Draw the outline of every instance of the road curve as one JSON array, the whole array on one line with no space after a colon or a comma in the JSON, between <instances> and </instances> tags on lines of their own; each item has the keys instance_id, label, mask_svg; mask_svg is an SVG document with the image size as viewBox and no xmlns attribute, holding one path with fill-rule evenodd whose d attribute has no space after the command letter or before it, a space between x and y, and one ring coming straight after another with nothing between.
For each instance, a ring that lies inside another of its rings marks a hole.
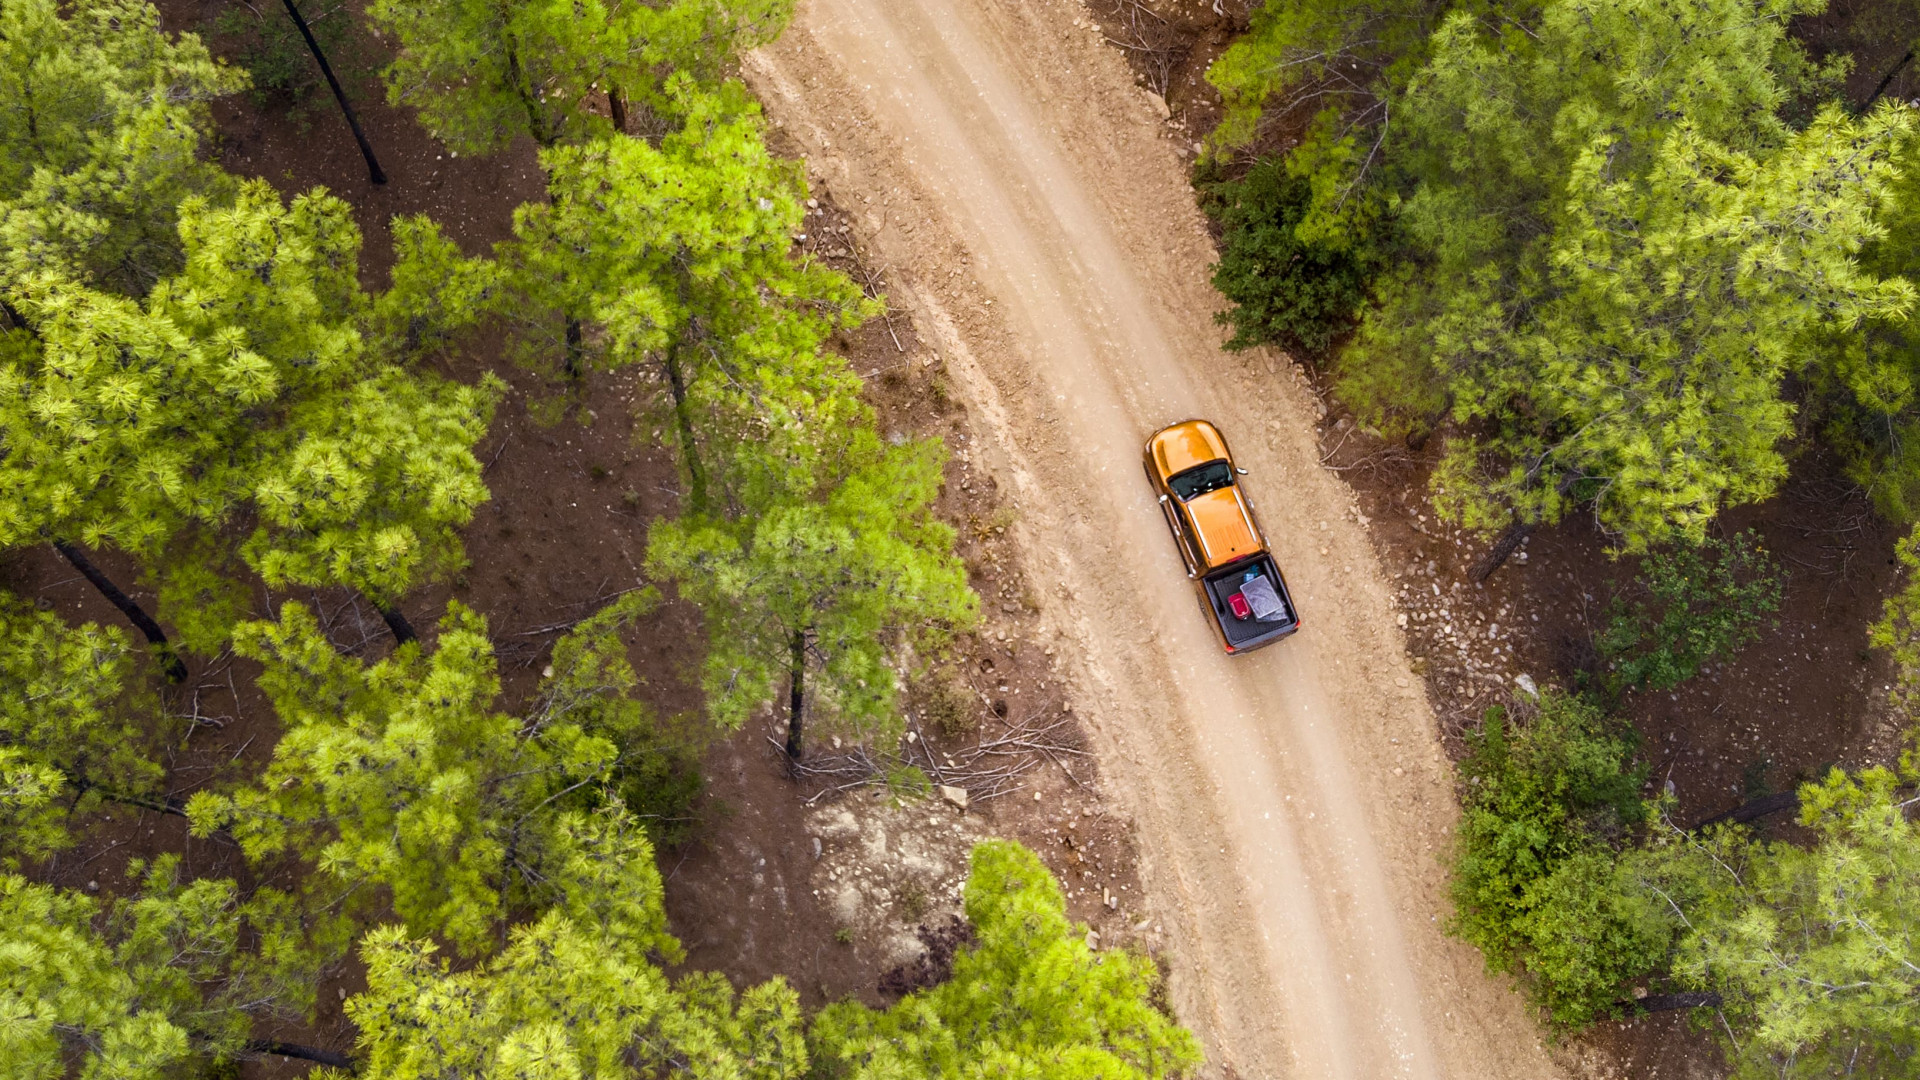
<instances>
[{"instance_id":1,"label":"road curve","mask_svg":"<svg viewBox=\"0 0 1920 1080\"><path fill-rule=\"evenodd\" d=\"M984 438L976 457L1011 489L1028 578L1040 587L1094 733L1108 787L1135 819L1150 903L1168 936L1175 1008L1206 1042L1212 1076L1338 1079L1557 1076L1517 996L1484 973L1477 953L1443 936L1444 878L1436 857L1457 814L1427 703L1407 669L1387 590L1348 489L1318 465L1311 399L1272 354L1223 354L1207 277L1211 249L1162 120L1073 0L805 0L782 41L747 58L747 77L892 271L895 304L908 308L957 381ZM1253 474L1245 480L1303 611L1304 631L1272 649L1229 659L1212 639L1140 470L1140 442L1155 427L1194 415L1215 419Z\"/></svg>"}]
</instances>

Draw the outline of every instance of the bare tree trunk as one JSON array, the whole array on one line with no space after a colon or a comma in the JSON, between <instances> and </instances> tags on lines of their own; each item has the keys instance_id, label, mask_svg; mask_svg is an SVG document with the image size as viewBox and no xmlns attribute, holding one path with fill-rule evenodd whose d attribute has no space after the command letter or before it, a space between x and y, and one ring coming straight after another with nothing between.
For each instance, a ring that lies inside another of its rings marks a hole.
<instances>
[{"instance_id":1,"label":"bare tree trunk","mask_svg":"<svg viewBox=\"0 0 1920 1080\"><path fill-rule=\"evenodd\" d=\"M1863 104L1853 111L1857 117L1866 113L1880 97L1898 74L1914 58L1914 49L1909 48L1887 72Z\"/></svg>"},{"instance_id":2,"label":"bare tree trunk","mask_svg":"<svg viewBox=\"0 0 1920 1080\"><path fill-rule=\"evenodd\" d=\"M1713 815L1699 822L1689 830L1695 832L1724 821L1742 824L1785 810L1797 810L1799 806L1799 797L1796 789L1757 797L1731 810Z\"/></svg>"},{"instance_id":3,"label":"bare tree trunk","mask_svg":"<svg viewBox=\"0 0 1920 1080\"><path fill-rule=\"evenodd\" d=\"M387 179L376 159L371 146L344 91L305 20L292 0L283 0L284 7L295 23L328 83L341 109L369 169L371 184L384 185Z\"/></svg>"},{"instance_id":4,"label":"bare tree trunk","mask_svg":"<svg viewBox=\"0 0 1920 1080\"><path fill-rule=\"evenodd\" d=\"M356 1071L354 1063L350 1057L339 1052L296 1044L270 1040L249 1040L245 1045L246 1050L254 1053L275 1055L309 1061L345 1070L351 1073Z\"/></svg>"},{"instance_id":5,"label":"bare tree trunk","mask_svg":"<svg viewBox=\"0 0 1920 1080\"><path fill-rule=\"evenodd\" d=\"M1468 576L1476 583L1483 582L1502 565L1520 546L1533 529L1534 525L1517 521L1507 527L1486 554L1472 566Z\"/></svg>"},{"instance_id":6,"label":"bare tree trunk","mask_svg":"<svg viewBox=\"0 0 1920 1080\"><path fill-rule=\"evenodd\" d=\"M1647 996L1628 1003L1635 1012L1645 1014L1703 1007L1718 1007L1722 1002L1721 994L1709 991L1697 991Z\"/></svg>"},{"instance_id":7,"label":"bare tree trunk","mask_svg":"<svg viewBox=\"0 0 1920 1080\"><path fill-rule=\"evenodd\" d=\"M376 601L374 606L396 639L396 644L401 645L418 640L417 633L397 606L382 605Z\"/></svg>"},{"instance_id":8,"label":"bare tree trunk","mask_svg":"<svg viewBox=\"0 0 1920 1080\"><path fill-rule=\"evenodd\" d=\"M786 753L791 760L798 760L802 754L802 735L805 665L805 630L796 630L791 640L790 663L790 691L788 731Z\"/></svg>"},{"instance_id":9,"label":"bare tree trunk","mask_svg":"<svg viewBox=\"0 0 1920 1080\"><path fill-rule=\"evenodd\" d=\"M626 100L622 91L617 85L610 85L608 89L609 110L612 123L617 132L623 135L627 133L628 118Z\"/></svg>"},{"instance_id":10,"label":"bare tree trunk","mask_svg":"<svg viewBox=\"0 0 1920 1080\"><path fill-rule=\"evenodd\" d=\"M4 316L12 326L24 330L35 340L40 340L40 336L36 329L4 298L0 298L0 316Z\"/></svg>"},{"instance_id":11,"label":"bare tree trunk","mask_svg":"<svg viewBox=\"0 0 1920 1080\"><path fill-rule=\"evenodd\" d=\"M703 513L707 505L707 491L703 468L698 453L684 378L679 362L679 347L677 342L668 346L664 361L673 397L676 421L689 473L690 495L690 509L695 513Z\"/></svg>"},{"instance_id":12,"label":"bare tree trunk","mask_svg":"<svg viewBox=\"0 0 1920 1080\"><path fill-rule=\"evenodd\" d=\"M569 379L578 380L583 376L583 325L580 319L569 317L566 321L564 335L564 367Z\"/></svg>"},{"instance_id":13,"label":"bare tree trunk","mask_svg":"<svg viewBox=\"0 0 1920 1080\"><path fill-rule=\"evenodd\" d=\"M78 548L64 541L53 541L54 548L77 570L144 635L154 649L163 671L170 682L179 683L186 679L188 671L159 624L129 596L121 590Z\"/></svg>"}]
</instances>

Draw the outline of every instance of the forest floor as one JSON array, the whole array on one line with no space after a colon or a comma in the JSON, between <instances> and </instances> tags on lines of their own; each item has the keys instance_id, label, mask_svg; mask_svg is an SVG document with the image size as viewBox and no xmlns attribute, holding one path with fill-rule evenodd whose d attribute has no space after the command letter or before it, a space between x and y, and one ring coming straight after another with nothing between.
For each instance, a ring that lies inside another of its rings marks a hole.
<instances>
[{"instance_id":1,"label":"forest floor","mask_svg":"<svg viewBox=\"0 0 1920 1080\"><path fill-rule=\"evenodd\" d=\"M1155 920L1141 899L1130 821L1115 809L1086 746L1083 715L1055 668L1055 647L1012 550L1013 513L980 459L967 409L909 315L897 310L832 343L864 377L884 435L941 436L954 452L937 513L954 527L985 617L978 632L962 636L909 691L913 760L935 779L973 791L964 811L938 795L904 799L870 784L837 791L850 777L822 775L795 781L769 737L785 720L766 715L708 746L701 764L705 785L683 839L659 851L672 930L687 946L686 970L721 970L740 985L784 975L810 1008L850 995L879 1004L937 974L939 955L951 953L968 848L982 836L1012 837L1037 850L1067 887L1071 915L1091 928L1097 945L1152 948ZM594 376L577 392L484 347L439 359L444 374L469 382L491 369L512 386L479 450L491 496L464 535L470 566L452 580L410 594L402 608L427 640L450 599L488 616L508 711L531 700L555 639L626 590L642 586L647 524L678 509L680 481L660 433L662 383L646 370ZM363 284L383 288L391 261L389 222L397 214L427 213L472 255L510 236L513 207L542 196L531 145L480 158L451 156L364 76L347 85L390 182L375 187L324 87L295 104L272 94L217 102L218 158L232 173L269 179L287 196L321 185L348 200L364 235ZM264 769L278 729L249 662L229 656L192 660L190 680L165 698L183 733L168 768L172 798ZM108 896L123 889L129 860L183 852L188 872L251 876L229 844L189 839L180 817L122 810L104 812L81 844L36 869L42 879ZM700 617L671 598L627 637L650 705L698 741ZM121 616L50 551L27 551L0 566L6 588L68 618L119 625ZM891 286L825 185L817 183L795 254L830 262L879 295ZM392 646L384 624L359 598L341 590L260 595L259 616L291 598L316 608L340 649L373 660ZM352 963L326 980L314 1025L258 1034L344 1050L353 1036L339 1003L363 985ZM240 6L221 0L160 0L166 29L197 32L234 60L232 42L214 31L216 20ZM371 74L386 58L380 42L360 27L333 54L336 68ZM154 598L128 559L96 551L96 561L150 609ZM825 741L807 759L816 771L854 766ZM248 1076L303 1075L304 1063L251 1061ZM310 19L345 17L347 7L308 11Z\"/></svg>"}]
</instances>

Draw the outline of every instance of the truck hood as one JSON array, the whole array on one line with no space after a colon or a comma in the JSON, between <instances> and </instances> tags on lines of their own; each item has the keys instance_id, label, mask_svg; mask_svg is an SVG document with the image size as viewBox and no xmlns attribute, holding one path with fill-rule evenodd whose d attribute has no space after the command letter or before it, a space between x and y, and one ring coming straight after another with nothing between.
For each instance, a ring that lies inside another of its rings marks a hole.
<instances>
[{"instance_id":1,"label":"truck hood","mask_svg":"<svg viewBox=\"0 0 1920 1080\"><path fill-rule=\"evenodd\" d=\"M1264 547L1237 484L1198 496L1183 504L1200 547L1200 555L1208 570L1216 569L1243 557L1262 551Z\"/></svg>"}]
</instances>

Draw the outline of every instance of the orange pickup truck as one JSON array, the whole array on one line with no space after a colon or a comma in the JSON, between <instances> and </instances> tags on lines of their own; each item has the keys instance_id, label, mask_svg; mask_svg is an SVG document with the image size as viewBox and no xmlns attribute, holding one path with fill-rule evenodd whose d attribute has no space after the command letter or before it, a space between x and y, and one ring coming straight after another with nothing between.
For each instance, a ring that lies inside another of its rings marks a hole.
<instances>
[{"instance_id":1,"label":"orange pickup truck","mask_svg":"<svg viewBox=\"0 0 1920 1080\"><path fill-rule=\"evenodd\" d=\"M1212 423L1196 418L1155 431L1144 447L1145 470L1203 607L1229 654L1243 653L1297 632L1300 621L1283 576L1267 548L1246 493L1236 479L1247 471L1236 466L1224 437Z\"/></svg>"}]
</instances>

